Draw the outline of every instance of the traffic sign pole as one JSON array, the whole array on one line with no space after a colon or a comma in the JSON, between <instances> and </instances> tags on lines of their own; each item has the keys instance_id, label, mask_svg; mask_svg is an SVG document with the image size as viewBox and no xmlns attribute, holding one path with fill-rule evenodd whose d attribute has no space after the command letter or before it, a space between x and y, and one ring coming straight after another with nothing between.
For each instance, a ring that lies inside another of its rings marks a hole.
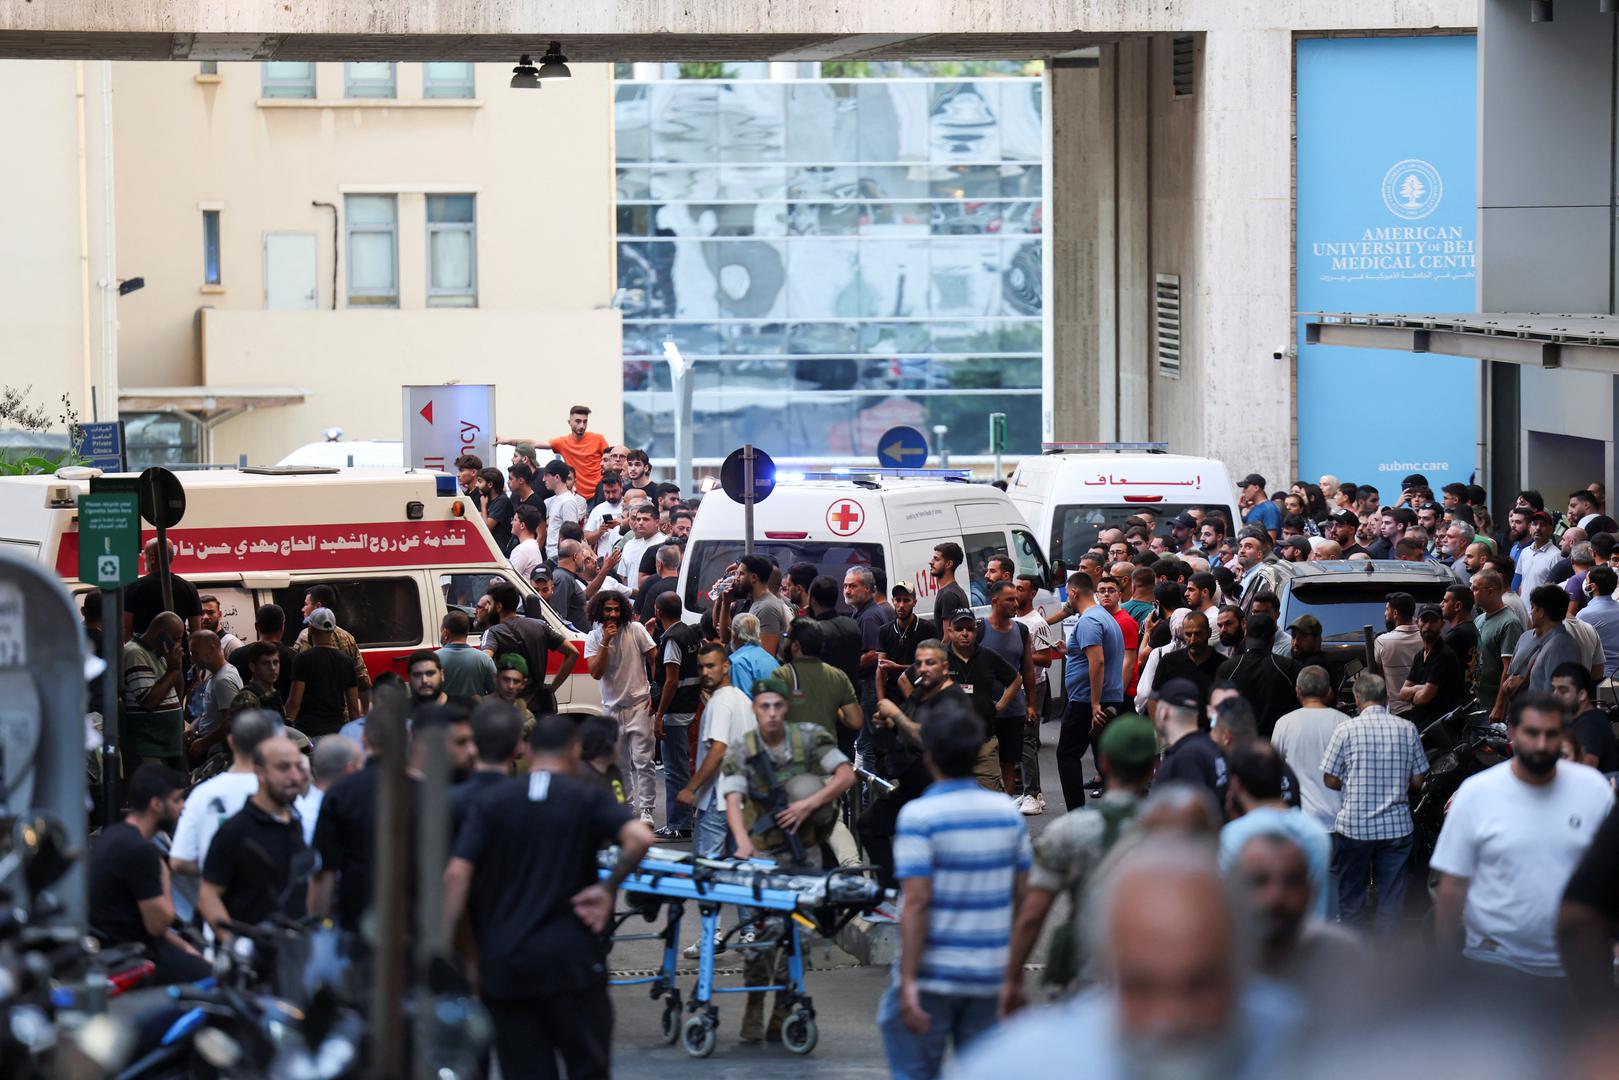
<instances>
[{"instance_id":1,"label":"traffic sign pole","mask_svg":"<svg viewBox=\"0 0 1619 1080\"><path fill-rule=\"evenodd\" d=\"M105 664L102 687L102 740L100 754L103 825L115 825L120 818L119 778L120 772L121 730L120 726L122 681L121 663L123 616L123 601L122 588L102 589L102 653Z\"/></svg>"},{"instance_id":2,"label":"traffic sign pole","mask_svg":"<svg viewBox=\"0 0 1619 1080\"><path fill-rule=\"evenodd\" d=\"M744 555L752 555L754 550L754 446L750 443L743 446L744 498Z\"/></svg>"}]
</instances>

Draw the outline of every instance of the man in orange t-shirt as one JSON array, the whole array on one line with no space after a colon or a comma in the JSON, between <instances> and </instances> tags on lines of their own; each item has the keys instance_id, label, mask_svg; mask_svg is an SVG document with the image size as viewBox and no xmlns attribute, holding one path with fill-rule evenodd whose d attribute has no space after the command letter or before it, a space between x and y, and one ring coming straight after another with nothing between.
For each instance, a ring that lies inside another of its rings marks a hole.
<instances>
[{"instance_id":1,"label":"man in orange t-shirt","mask_svg":"<svg viewBox=\"0 0 1619 1080\"><path fill-rule=\"evenodd\" d=\"M562 457L574 472L576 493L587 500L591 498L600 479L602 468L601 460L610 443L600 433L587 431L591 409L584 405L574 405L569 411L569 434L536 444L547 446ZM499 444L519 445L528 440L498 439Z\"/></svg>"}]
</instances>

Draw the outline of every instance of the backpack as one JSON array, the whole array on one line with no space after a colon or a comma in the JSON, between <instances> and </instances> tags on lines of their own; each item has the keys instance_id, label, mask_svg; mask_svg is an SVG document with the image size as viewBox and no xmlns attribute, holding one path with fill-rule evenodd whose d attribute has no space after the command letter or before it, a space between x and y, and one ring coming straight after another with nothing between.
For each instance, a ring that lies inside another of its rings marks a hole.
<instances>
[{"instance_id":1,"label":"backpack","mask_svg":"<svg viewBox=\"0 0 1619 1080\"><path fill-rule=\"evenodd\" d=\"M1080 904L1077 893L1069 917L1055 928L1050 941L1046 963L1041 978L1043 984L1061 988L1072 983L1081 976L1081 960L1077 925ZM1095 808L1103 817L1103 829L1101 849L1097 864L1108 854L1127 826L1135 817L1139 808L1139 803L1121 804L1102 801Z\"/></svg>"}]
</instances>

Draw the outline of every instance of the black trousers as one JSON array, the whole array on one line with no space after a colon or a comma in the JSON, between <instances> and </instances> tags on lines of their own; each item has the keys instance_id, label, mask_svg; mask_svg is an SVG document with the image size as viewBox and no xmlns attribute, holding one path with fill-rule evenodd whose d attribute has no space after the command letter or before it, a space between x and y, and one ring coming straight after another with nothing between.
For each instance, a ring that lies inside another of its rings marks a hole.
<instances>
[{"instance_id":1,"label":"black trousers","mask_svg":"<svg viewBox=\"0 0 1619 1080\"><path fill-rule=\"evenodd\" d=\"M516 999L483 998L483 1003L490 1012L495 1032L495 1049L504 1080L556 1080L564 1076L571 1080L606 1080L610 1075L610 1048L614 1016L606 986Z\"/></svg>"},{"instance_id":2,"label":"black trousers","mask_svg":"<svg viewBox=\"0 0 1619 1080\"><path fill-rule=\"evenodd\" d=\"M1083 758L1091 743L1092 715L1089 701L1077 701L1069 700L1062 718L1056 754L1060 783L1066 808L1070 810L1085 806L1085 798ZM1124 702L1104 702L1103 707L1110 717L1122 713Z\"/></svg>"},{"instance_id":3,"label":"black trousers","mask_svg":"<svg viewBox=\"0 0 1619 1080\"><path fill-rule=\"evenodd\" d=\"M152 960L155 970L151 984L161 986L188 983L211 977L214 973L212 964L203 958L192 954L165 940L159 942L148 949L148 958Z\"/></svg>"}]
</instances>

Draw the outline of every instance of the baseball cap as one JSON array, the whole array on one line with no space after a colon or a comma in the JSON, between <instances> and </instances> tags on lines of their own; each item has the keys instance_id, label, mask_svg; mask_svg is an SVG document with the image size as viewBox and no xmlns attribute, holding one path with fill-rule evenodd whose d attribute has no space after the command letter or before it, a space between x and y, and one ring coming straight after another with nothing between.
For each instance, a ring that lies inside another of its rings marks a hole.
<instances>
[{"instance_id":1,"label":"baseball cap","mask_svg":"<svg viewBox=\"0 0 1619 1080\"><path fill-rule=\"evenodd\" d=\"M530 578L531 582L536 581L550 581L552 578L551 570L543 564L537 566L531 571Z\"/></svg>"},{"instance_id":2,"label":"baseball cap","mask_svg":"<svg viewBox=\"0 0 1619 1080\"><path fill-rule=\"evenodd\" d=\"M1401 485L1402 490L1416 486L1425 487L1430 487L1429 483L1425 475L1419 473L1407 474L1402 480Z\"/></svg>"},{"instance_id":3,"label":"baseball cap","mask_svg":"<svg viewBox=\"0 0 1619 1080\"><path fill-rule=\"evenodd\" d=\"M1197 685L1189 679L1181 678L1168 679L1161 687L1152 690L1150 700L1164 702L1181 708L1196 709L1200 707L1201 700Z\"/></svg>"},{"instance_id":4,"label":"baseball cap","mask_svg":"<svg viewBox=\"0 0 1619 1080\"><path fill-rule=\"evenodd\" d=\"M1255 473L1250 473L1237 483L1239 487L1257 486L1263 489L1267 487L1266 480L1262 475Z\"/></svg>"},{"instance_id":5,"label":"baseball cap","mask_svg":"<svg viewBox=\"0 0 1619 1080\"><path fill-rule=\"evenodd\" d=\"M306 621L310 628L321 631L332 631L336 629L336 621L334 613L330 609L323 607L317 607L311 612Z\"/></svg>"},{"instance_id":6,"label":"baseball cap","mask_svg":"<svg viewBox=\"0 0 1619 1080\"><path fill-rule=\"evenodd\" d=\"M516 671L526 677L529 675L528 665L526 659L518 653L504 653L496 661L496 671Z\"/></svg>"},{"instance_id":7,"label":"baseball cap","mask_svg":"<svg viewBox=\"0 0 1619 1080\"><path fill-rule=\"evenodd\" d=\"M1418 607L1416 613L1416 617L1419 622L1427 618L1441 619L1442 615L1439 606L1432 604L1423 604Z\"/></svg>"},{"instance_id":8,"label":"baseball cap","mask_svg":"<svg viewBox=\"0 0 1619 1080\"><path fill-rule=\"evenodd\" d=\"M1529 517L1530 521L1542 520L1549 524L1555 524L1555 520L1551 514L1544 510L1538 510L1532 512Z\"/></svg>"},{"instance_id":9,"label":"baseball cap","mask_svg":"<svg viewBox=\"0 0 1619 1080\"><path fill-rule=\"evenodd\" d=\"M1313 549L1309 538L1304 536L1294 536L1282 542L1281 546L1308 553Z\"/></svg>"},{"instance_id":10,"label":"baseball cap","mask_svg":"<svg viewBox=\"0 0 1619 1080\"><path fill-rule=\"evenodd\" d=\"M1108 723L1104 729L1097 744L1097 750L1108 760L1126 768L1141 768L1149 765L1156 756L1158 747L1156 734L1152 724L1141 716L1132 713L1119 716Z\"/></svg>"},{"instance_id":11,"label":"baseball cap","mask_svg":"<svg viewBox=\"0 0 1619 1080\"><path fill-rule=\"evenodd\" d=\"M890 587L889 592L890 596L903 593L905 595L914 597L914 591L906 582L896 582Z\"/></svg>"},{"instance_id":12,"label":"baseball cap","mask_svg":"<svg viewBox=\"0 0 1619 1080\"><path fill-rule=\"evenodd\" d=\"M1351 510L1346 507L1337 507L1330 512L1329 516L1334 523L1344 524L1357 529L1360 523L1358 516Z\"/></svg>"},{"instance_id":13,"label":"baseball cap","mask_svg":"<svg viewBox=\"0 0 1619 1080\"><path fill-rule=\"evenodd\" d=\"M1322 633L1322 625L1317 617L1306 614L1298 617L1291 625L1291 629L1295 634L1300 633L1318 635Z\"/></svg>"},{"instance_id":14,"label":"baseball cap","mask_svg":"<svg viewBox=\"0 0 1619 1080\"><path fill-rule=\"evenodd\" d=\"M964 624L976 624L977 618L971 609L963 608L958 610L951 616L950 623L951 627Z\"/></svg>"},{"instance_id":15,"label":"baseball cap","mask_svg":"<svg viewBox=\"0 0 1619 1080\"><path fill-rule=\"evenodd\" d=\"M1168 524L1173 527L1190 529L1194 529L1198 527L1199 522L1188 513L1182 512L1169 520Z\"/></svg>"}]
</instances>

